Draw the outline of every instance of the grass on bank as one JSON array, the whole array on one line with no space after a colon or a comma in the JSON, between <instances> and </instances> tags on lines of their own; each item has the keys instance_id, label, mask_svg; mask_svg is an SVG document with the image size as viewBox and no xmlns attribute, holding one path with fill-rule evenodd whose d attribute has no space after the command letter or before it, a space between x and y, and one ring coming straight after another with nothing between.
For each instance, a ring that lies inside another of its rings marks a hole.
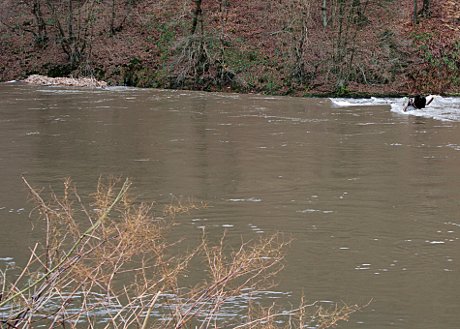
<instances>
[{"instance_id":1,"label":"grass on bank","mask_svg":"<svg viewBox=\"0 0 460 329\"><path fill-rule=\"evenodd\" d=\"M287 243L279 233L244 243L232 250L223 237L217 244L209 242L205 234L192 250L181 247L181 241L170 242L169 234L177 223L173 219L182 213L204 208L206 204L178 203L169 205L159 212L150 204L136 202L129 194L130 182L99 181L96 191L90 197L91 201L86 205L70 179L65 180L61 194L51 192L46 199L44 191L35 189L24 179L35 205L32 215L43 221L44 237L31 248L30 258L22 268L7 268L0 271L0 328L96 328L296 328L313 327L323 329L334 326L359 310L359 306L340 305L327 310L317 303L308 304L304 299L297 308L280 311L279 305L265 307L248 296L244 315L231 317L220 316L226 303L235 298L254 295L272 286L273 279L283 268L284 253ZM193 261L203 265L203 278L188 288L183 281Z\"/></svg>"}]
</instances>

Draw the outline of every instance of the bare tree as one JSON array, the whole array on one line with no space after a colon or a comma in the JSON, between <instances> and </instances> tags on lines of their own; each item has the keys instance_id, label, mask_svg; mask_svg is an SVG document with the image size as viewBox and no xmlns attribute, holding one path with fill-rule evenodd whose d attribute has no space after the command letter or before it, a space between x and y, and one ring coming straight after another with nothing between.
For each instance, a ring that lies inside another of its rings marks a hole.
<instances>
[{"instance_id":1,"label":"bare tree","mask_svg":"<svg viewBox=\"0 0 460 329\"><path fill-rule=\"evenodd\" d=\"M13 12L0 18L0 23L7 27L11 31L14 33L20 33L21 36L23 32L31 33L33 35L33 39L36 46L43 47L47 44L48 39L47 26L45 19L45 15L42 9L42 0L26 0L24 1L9 2L12 4L8 7ZM32 14L32 17L29 15Z\"/></svg>"},{"instance_id":2,"label":"bare tree","mask_svg":"<svg viewBox=\"0 0 460 329\"><path fill-rule=\"evenodd\" d=\"M293 36L294 40L294 61L293 78L297 80L301 85L305 83L307 79L307 75L305 61L305 53L306 53L309 41L308 28L308 22L310 18L310 1L306 0L295 0L294 3L295 6L294 11L297 13L298 17L294 23L295 31ZM326 23L327 25L327 18Z\"/></svg>"},{"instance_id":3,"label":"bare tree","mask_svg":"<svg viewBox=\"0 0 460 329\"><path fill-rule=\"evenodd\" d=\"M32 13L35 19L36 33L34 33L35 41L37 45L41 46L45 45L48 40L47 30L43 12L41 6L41 0L33 0L32 7Z\"/></svg>"},{"instance_id":4,"label":"bare tree","mask_svg":"<svg viewBox=\"0 0 460 329\"><path fill-rule=\"evenodd\" d=\"M110 11L111 13L109 27L110 31L110 35L114 35L122 30L127 22L130 16L135 5L138 0L111 0L111 6ZM119 11L119 7L123 8L122 12L117 14L117 8Z\"/></svg>"},{"instance_id":5,"label":"bare tree","mask_svg":"<svg viewBox=\"0 0 460 329\"><path fill-rule=\"evenodd\" d=\"M226 32L227 21L229 16L230 4L230 0L217 0L211 6L207 7L207 17L215 17L218 24L218 29L205 29L205 19L202 0L192 0L192 20L189 35L183 38L177 49L181 51L176 58L175 65L176 84L181 87L188 80L200 86L205 89L212 85L219 87L236 81L236 74L226 66L226 50L230 44Z\"/></svg>"},{"instance_id":6,"label":"bare tree","mask_svg":"<svg viewBox=\"0 0 460 329\"><path fill-rule=\"evenodd\" d=\"M92 28L95 18L95 10L96 0L85 0L82 5L79 1L71 0L62 1L56 6L56 2L49 0L45 0L51 16L54 26L57 30L58 34L58 40L64 52L68 57L70 66L74 68L78 66L84 57L88 48L90 47Z\"/></svg>"},{"instance_id":7,"label":"bare tree","mask_svg":"<svg viewBox=\"0 0 460 329\"><path fill-rule=\"evenodd\" d=\"M355 57L357 35L361 29L360 25L366 21L365 11L370 1L366 0L363 4L358 0L336 0L336 6L335 10L336 14L333 23L335 29L332 40L333 45L332 54L332 71L337 79L336 86L337 92L344 92L349 81L353 70L353 64Z\"/></svg>"}]
</instances>

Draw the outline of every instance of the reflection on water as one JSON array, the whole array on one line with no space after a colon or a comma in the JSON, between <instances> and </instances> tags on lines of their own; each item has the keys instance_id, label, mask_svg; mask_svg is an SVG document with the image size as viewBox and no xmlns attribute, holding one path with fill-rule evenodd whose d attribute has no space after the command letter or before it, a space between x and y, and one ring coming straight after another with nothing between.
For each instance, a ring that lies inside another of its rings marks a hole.
<instances>
[{"instance_id":1,"label":"reflection on water","mask_svg":"<svg viewBox=\"0 0 460 329\"><path fill-rule=\"evenodd\" d=\"M424 116L399 114L386 100L345 104L327 99L306 99L121 88L90 90L9 84L0 86L1 101L0 106L0 222L6 233L0 240L0 267L9 262L23 263L29 247L39 233L32 231L27 219L30 208L20 176L25 174L35 186L58 186L63 177L70 176L75 180L82 195L93 190L99 175L130 176L134 181L135 192L142 200L166 203L175 198L188 198L208 202L213 206L183 218L174 234L200 238L203 228L218 240L224 231L235 244L263 233L284 232L295 240L288 251L285 271L280 275L278 288L286 302L296 304L302 292L310 300L341 301L364 304L373 298L372 304L342 328L458 328L460 303L459 260L460 140L459 117L454 105L443 118L434 113L445 99L436 98L433 109ZM450 99L451 104L459 104L458 99ZM190 275L201 275L198 270Z\"/></svg>"}]
</instances>

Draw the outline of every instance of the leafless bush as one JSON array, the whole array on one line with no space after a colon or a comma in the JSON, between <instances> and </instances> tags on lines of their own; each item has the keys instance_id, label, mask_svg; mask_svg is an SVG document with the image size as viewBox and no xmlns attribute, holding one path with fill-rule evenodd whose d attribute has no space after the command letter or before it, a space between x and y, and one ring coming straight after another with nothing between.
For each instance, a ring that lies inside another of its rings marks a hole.
<instances>
[{"instance_id":1,"label":"leafless bush","mask_svg":"<svg viewBox=\"0 0 460 329\"><path fill-rule=\"evenodd\" d=\"M168 239L168 234L175 225L173 218L182 213L203 208L206 204L177 202L165 208L163 213L156 215L152 204L137 203L127 194L131 184L128 180L123 182L100 182L87 207L69 179L65 180L61 195L52 192L47 202L43 197L43 191L36 190L24 179L36 206L32 212L44 221L44 238L31 249L31 257L21 270L9 269L0 272L0 321L4 328L56 327L147 328L184 328L194 326L198 328L224 327L247 328L273 328L280 317L285 318L285 323L302 328L307 322L321 329L333 326L340 320L345 320L360 307L346 306L327 311L313 304L307 305L302 301L301 306L294 310L276 313L273 306L258 313L250 310L247 317L236 319L221 319L218 314L226 302L249 291L254 292L271 286L273 277L283 268L283 251L287 243L280 234L241 244L238 249L231 249L223 238L216 244L211 244L204 233L197 247L185 253L173 252L182 249ZM181 280L189 269L191 262L197 261L205 265L207 277L188 290Z\"/></svg>"}]
</instances>

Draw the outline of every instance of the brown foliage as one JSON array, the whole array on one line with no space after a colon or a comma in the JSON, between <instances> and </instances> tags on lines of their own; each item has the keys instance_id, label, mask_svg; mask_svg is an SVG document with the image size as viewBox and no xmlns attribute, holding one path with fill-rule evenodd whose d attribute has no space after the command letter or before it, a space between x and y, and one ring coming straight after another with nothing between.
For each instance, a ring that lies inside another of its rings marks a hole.
<instances>
[{"instance_id":1,"label":"brown foliage","mask_svg":"<svg viewBox=\"0 0 460 329\"><path fill-rule=\"evenodd\" d=\"M92 76L113 84L124 84L148 87L174 87L215 90L226 89L294 94L332 92L340 85L346 91L370 91L376 93L400 93L433 88L446 92L457 90L447 74L436 75L432 66L418 66L424 59L424 54L419 52L415 35L430 31L434 36L430 44L433 53L450 48L459 38L459 1L431 1L431 17L420 17L420 24L413 24L413 1L337 0L327 1L327 23L325 28L320 1L286 0L210 0L201 2L200 17L196 16L196 1L188 0L130 0L73 2L84 3L92 10L80 11L75 4L72 35L66 23L66 5L56 6L55 15L47 3L61 3L48 0L10 1L0 3L0 29L2 33L0 60L0 80L17 79L32 73L59 75ZM40 11L34 10L33 3L41 3ZM414 76L414 71L424 71L424 76Z\"/></svg>"}]
</instances>

